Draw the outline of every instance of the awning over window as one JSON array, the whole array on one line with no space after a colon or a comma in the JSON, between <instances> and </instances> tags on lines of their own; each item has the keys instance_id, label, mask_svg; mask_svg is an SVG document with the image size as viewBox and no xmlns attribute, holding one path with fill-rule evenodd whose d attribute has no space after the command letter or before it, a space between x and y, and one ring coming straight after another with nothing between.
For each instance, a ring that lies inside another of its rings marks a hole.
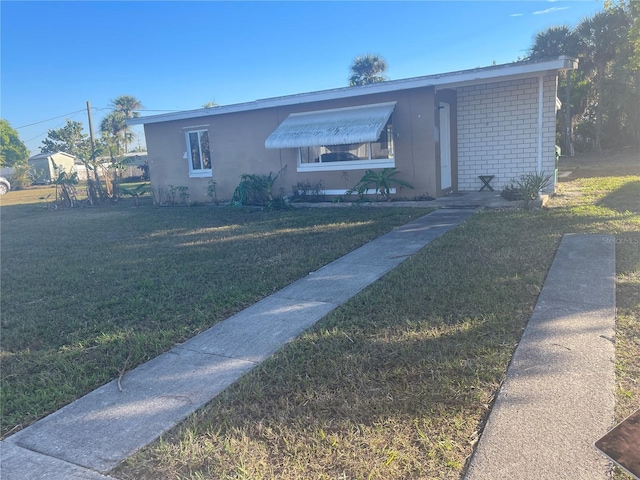
<instances>
[{"instance_id":1,"label":"awning over window","mask_svg":"<svg viewBox=\"0 0 640 480\"><path fill-rule=\"evenodd\" d=\"M290 114L265 141L265 148L292 148L312 146L353 144L355 143L374 142L379 138L396 104L396 102L328 110Z\"/></svg>"}]
</instances>

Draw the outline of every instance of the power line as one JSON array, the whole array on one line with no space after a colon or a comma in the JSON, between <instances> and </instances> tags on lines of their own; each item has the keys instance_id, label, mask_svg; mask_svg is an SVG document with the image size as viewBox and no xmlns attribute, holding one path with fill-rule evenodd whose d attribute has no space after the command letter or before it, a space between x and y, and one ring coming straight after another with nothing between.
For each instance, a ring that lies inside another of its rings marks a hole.
<instances>
[{"instance_id":1,"label":"power line","mask_svg":"<svg viewBox=\"0 0 640 480\"><path fill-rule=\"evenodd\" d=\"M46 131L48 132L44 132L24 141L25 142L29 142L38 138L44 136L48 134L49 130ZM85 110L78 110L80 111L72 112L71 118L72 118L76 116L80 113L84 111ZM58 124L54 126L54 129L60 127L66 123L67 122L63 122ZM59 117L54 117L56 118L60 118L68 115L63 115ZM37 123L41 123L43 122L39 122Z\"/></svg>"},{"instance_id":2,"label":"power line","mask_svg":"<svg viewBox=\"0 0 640 480\"><path fill-rule=\"evenodd\" d=\"M13 127L15 130L28 127L43 123L60 118L80 113L85 111L86 109L79 110L61 115L44 120L20 126L16 127ZM138 109L135 111L152 112L178 112L183 110L167 109ZM94 110L98 111L109 110L113 110L113 107L90 107Z\"/></svg>"},{"instance_id":3,"label":"power line","mask_svg":"<svg viewBox=\"0 0 640 480\"><path fill-rule=\"evenodd\" d=\"M17 127L14 127L15 130L19 129L24 128L42 123L44 123L53 120L67 116L69 116L84 111L84 109L76 111L75 111L48 119L21 126Z\"/></svg>"}]
</instances>

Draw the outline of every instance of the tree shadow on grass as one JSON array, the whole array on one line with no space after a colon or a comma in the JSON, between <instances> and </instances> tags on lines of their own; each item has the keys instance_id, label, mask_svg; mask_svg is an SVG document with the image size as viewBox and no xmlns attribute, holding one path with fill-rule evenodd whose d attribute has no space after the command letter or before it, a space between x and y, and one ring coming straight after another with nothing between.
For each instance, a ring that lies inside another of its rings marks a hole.
<instances>
[{"instance_id":1,"label":"tree shadow on grass","mask_svg":"<svg viewBox=\"0 0 640 480\"><path fill-rule=\"evenodd\" d=\"M622 213L630 211L636 213L640 213L640 181L632 181L626 183L621 187L610 193L600 200L597 204L598 205L618 211Z\"/></svg>"}]
</instances>

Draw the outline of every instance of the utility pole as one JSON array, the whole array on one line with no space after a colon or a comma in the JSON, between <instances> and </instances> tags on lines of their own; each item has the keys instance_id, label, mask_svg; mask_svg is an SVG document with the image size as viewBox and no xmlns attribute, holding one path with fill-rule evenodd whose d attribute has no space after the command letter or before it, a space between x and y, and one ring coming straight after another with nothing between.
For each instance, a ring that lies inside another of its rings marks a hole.
<instances>
[{"instance_id":1,"label":"utility pole","mask_svg":"<svg viewBox=\"0 0 640 480\"><path fill-rule=\"evenodd\" d=\"M92 118L91 107L90 101L86 101L87 108L88 120L90 137L92 152L92 160L96 159L95 158L95 143Z\"/></svg>"},{"instance_id":2,"label":"utility pole","mask_svg":"<svg viewBox=\"0 0 640 480\"><path fill-rule=\"evenodd\" d=\"M572 128L571 121L572 123L571 102L571 88L572 74L571 70L567 70L566 73L566 111L566 117L565 124L566 122L565 145L565 155L569 157L569 156L573 156L572 149Z\"/></svg>"}]
</instances>

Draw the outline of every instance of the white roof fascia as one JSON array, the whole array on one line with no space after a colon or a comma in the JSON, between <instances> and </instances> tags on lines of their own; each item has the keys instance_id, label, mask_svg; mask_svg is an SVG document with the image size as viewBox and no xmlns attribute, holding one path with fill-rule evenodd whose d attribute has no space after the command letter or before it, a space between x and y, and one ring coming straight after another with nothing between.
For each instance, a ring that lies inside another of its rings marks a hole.
<instances>
[{"instance_id":1,"label":"white roof fascia","mask_svg":"<svg viewBox=\"0 0 640 480\"><path fill-rule=\"evenodd\" d=\"M568 70L577 68L577 60L566 56L538 62L524 62L485 67L470 70L388 81L356 87L349 86L335 89L312 92L258 100L237 104L134 118L126 120L127 125L147 124L190 119L269 108L369 95L423 87L433 87L440 89L473 84L500 81L541 75L548 71Z\"/></svg>"}]
</instances>

